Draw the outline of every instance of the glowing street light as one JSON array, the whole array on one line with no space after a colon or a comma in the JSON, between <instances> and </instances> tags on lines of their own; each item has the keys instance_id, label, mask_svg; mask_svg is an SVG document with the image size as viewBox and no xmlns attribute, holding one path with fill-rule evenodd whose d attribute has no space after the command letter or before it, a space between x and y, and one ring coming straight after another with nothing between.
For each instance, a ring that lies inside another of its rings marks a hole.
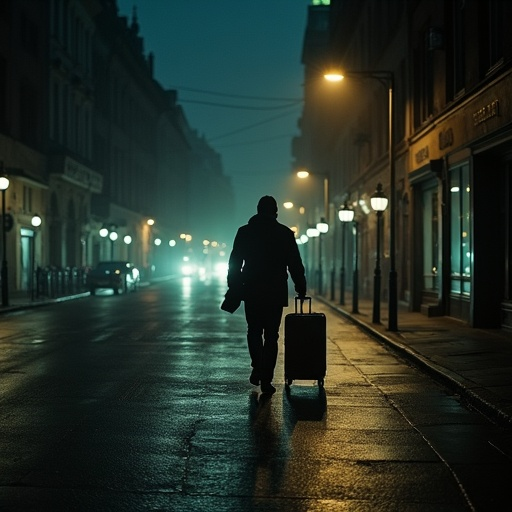
<instances>
[{"instance_id":1,"label":"glowing street light","mask_svg":"<svg viewBox=\"0 0 512 512\"><path fill-rule=\"evenodd\" d=\"M113 224L110 228L110 229L105 226L101 226L103 227L99 230L99 235L103 238L107 238L107 236L111 243L111 261L115 260L114 259L114 243L118 238L118 234L116 230L118 228L114 225Z\"/></svg>"},{"instance_id":2,"label":"glowing street light","mask_svg":"<svg viewBox=\"0 0 512 512\"><path fill-rule=\"evenodd\" d=\"M2 175L0 178L0 188L2 195L2 248L3 254L2 258L1 275L2 301L2 306L8 306L9 302L8 297L8 277L6 252L6 227L5 194L10 182L8 178ZM3 172L3 161L0 164L0 172Z\"/></svg>"},{"instance_id":3,"label":"glowing street light","mask_svg":"<svg viewBox=\"0 0 512 512\"><path fill-rule=\"evenodd\" d=\"M394 140L394 73L391 71L363 71L342 73L338 70L330 70L323 75L325 79L331 82L340 82L346 77L358 77L375 79L388 88L388 151L390 191L389 207L390 211L389 219L390 229L389 239L390 249L389 292L388 309L389 307L388 322L388 329L391 331L398 331L398 300L397 281L396 258L396 241L395 237L396 221L396 198Z\"/></svg>"},{"instance_id":4,"label":"glowing street light","mask_svg":"<svg viewBox=\"0 0 512 512\"><path fill-rule=\"evenodd\" d=\"M34 214L31 220L31 225L34 227L32 239L31 264L31 282L30 280L31 288L31 300L33 301L35 297L36 281L35 259L36 239L37 230L41 226L42 222L41 218L38 214Z\"/></svg>"},{"instance_id":5,"label":"glowing street light","mask_svg":"<svg viewBox=\"0 0 512 512\"><path fill-rule=\"evenodd\" d=\"M388 200L382 190L382 185L379 183L375 192L371 197L370 201L372 208L377 212L377 234L376 257L376 264L374 274L374 287L373 310L373 323L380 323L380 304L381 282L380 254L381 250L381 225L382 215L388 205Z\"/></svg>"},{"instance_id":6,"label":"glowing street light","mask_svg":"<svg viewBox=\"0 0 512 512\"><path fill-rule=\"evenodd\" d=\"M342 223L341 252L341 258L340 281L340 305L345 305L345 254L346 250L345 239L345 227L348 222L352 222L354 215L354 210L347 205L346 201L343 206L339 209L338 214L339 219Z\"/></svg>"}]
</instances>

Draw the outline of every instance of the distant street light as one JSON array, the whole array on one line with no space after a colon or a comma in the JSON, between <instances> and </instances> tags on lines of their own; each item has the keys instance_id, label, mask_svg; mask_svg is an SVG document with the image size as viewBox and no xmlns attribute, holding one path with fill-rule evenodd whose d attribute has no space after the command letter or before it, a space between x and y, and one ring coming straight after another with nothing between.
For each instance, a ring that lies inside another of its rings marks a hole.
<instances>
[{"instance_id":1,"label":"distant street light","mask_svg":"<svg viewBox=\"0 0 512 512\"><path fill-rule=\"evenodd\" d=\"M41 217L36 213L31 220L31 225L34 227L32 239L31 264L31 282L30 280L31 288L31 298L32 302L35 298L36 282L35 252L36 250L36 239L37 229L41 226L42 222Z\"/></svg>"},{"instance_id":2,"label":"distant street light","mask_svg":"<svg viewBox=\"0 0 512 512\"><path fill-rule=\"evenodd\" d=\"M324 174L320 173L310 173L307 169L304 169L297 171L296 176L301 179L304 179L310 176L310 174L316 175L325 177L323 182L324 188L323 192L324 206L324 217L327 221L329 218L329 185L328 176Z\"/></svg>"},{"instance_id":3,"label":"distant street light","mask_svg":"<svg viewBox=\"0 0 512 512\"><path fill-rule=\"evenodd\" d=\"M7 260L6 255L7 251L6 244L6 224L5 193L10 183L9 179L4 176L0 176L0 189L2 193L2 252L3 250L1 273L2 302L2 306L9 306L8 289L8 279ZM0 172L3 172L3 161L0 165Z\"/></svg>"},{"instance_id":4,"label":"distant street light","mask_svg":"<svg viewBox=\"0 0 512 512\"><path fill-rule=\"evenodd\" d=\"M319 232L319 235L324 234L328 232L329 208L329 182L327 174L317 173L311 173L306 169L302 169L296 172L297 178L304 179L310 176L310 174L314 175L323 176L323 183L324 215L316 226ZM323 279L322 256L322 238L320 235L319 246L318 277L318 291L319 295L323 295Z\"/></svg>"},{"instance_id":5,"label":"distant street light","mask_svg":"<svg viewBox=\"0 0 512 512\"><path fill-rule=\"evenodd\" d=\"M319 230L315 227L309 227L306 231L306 235L308 239L317 238L321 235L320 234ZM314 244L312 244L311 251L312 255L311 262L311 269L314 269L314 268L316 261L315 252L315 248ZM313 270L311 271L314 272Z\"/></svg>"},{"instance_id":6,"label":"distant street light","mask_svg":"<svg viewBox=\"0 0 512 512\"><path fill-rule=\"evenodd\" d=\"M319 233L319 251L318 274L318 292L321 296L323 293L323 278L322 255L322 235L327 233L329 228L325 218L322 217L320 222L316 226Z\"/></svg>"},{"instance_id":7,"label":"distant street light","mask_svg":"<svg viewBox=\"0 0 512 512\"><path fill-rule=\"evenodd\" d=\"M114 230L116 229L114 226L110 229L112 229L109 234L109 238L111 241L111 259L113 262L114 258L114 242L118 239L118 235L117 231Z\"/></svg>"},{"instance_id":8,"label":"distant street light","mask_svg":"<svg viewBox=\"0 0 512 512\"><path fill-rule=\"evenodd\" d=\"M155 224L155 220L153 218L149 218L145 221L148 227L147 232L148 235L147 240L147 245L145 245L145 254L146 256L145 269L147 272L147 280L151 279L152 275L156 268L154 263L155 257L152 245L153 245L153 229L152 229Z\"/></svg>"},{"instance_id":9,"label":"distant street light","mask_svg":"<svg viewBox=\"0 0 512 512\"><path fill-rule=\"evenodd\" d=\"M102 238L106 238L108 237L111 243L111 255L110 257L112 262L114 259L114 242L118 239L117 226L113 225L111 225L110 229L105 226L104 226L99 230L99 234Z\"/></svg>"},{"instance_id":10,"label":"distant street light","mask_svg":"<svg viewBox=\"0 0 512 512\"><path fill-rule=\"evenodd\" d=\"M354 253L353 256L354 259L353 264L353 281L352 304L352 313L359 314L358 305L359 290L358 263L358 222L353 220Z\"/></svg>"}]
</instances>

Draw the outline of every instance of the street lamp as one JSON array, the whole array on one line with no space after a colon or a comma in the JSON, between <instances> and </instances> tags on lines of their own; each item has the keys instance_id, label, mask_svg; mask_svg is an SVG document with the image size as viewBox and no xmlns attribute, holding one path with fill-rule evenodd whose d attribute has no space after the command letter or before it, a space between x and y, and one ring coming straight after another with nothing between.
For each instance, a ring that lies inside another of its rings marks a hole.
<instances>
[{"instance_id":1,"label":"street lamp","mask_svg":"<svg viewBox=\"0 0 512 512\"><path fill-rule=\"evenodd\" d=\"M6 253L6 223L5 200L5 193L10 183L8 178L4 176L0 176L0 189L2 193L2 248L3 254L2 258L1 275L2 301L2 306L9 306L8 293L8 277ZM3 171L3 162L0 165L0 172Z\"/></svg>"},{"instance_id":2,"label":"street lamp","mask_svg":"<svg viewBox=\"0 0 512 512\"><path fill-rule=\"evenodd\" d=\"M388 306L389 310L388 319L388 329L391 331L398 331L398 301L397 282L396 259L396 241L395 236L396 218L396 197L394 145L394 102L393 98L394 86L394 73L391 71L361 71L359 72L349 72L344 75L349 77L351 76L376 79L388 88L388 148L390 191L390 198L389 202L390 212L390 235L389 239L390 247L389 293ZM325 79L332 82L341 82L345 76L336 70L328 72L324 76Z\"/></svg>"},{"instance_id":3,"label":"street lamp","mask_svg":"<svg viewBox=\"0 0 512 512\"><path fill-rule=\"evenodd\" d=\"M321 296L323 293L323 285L322 252L322 239L321 234L324 234L328 232L329 207L329 181L327 175L319 173L311 173L315 175L321 175L324 177L323 182L324 215L317 225L317 230L318 228L320 238L319 243L318 287L318 292ZM304 179L310 176L309 170L303 169L296 173L298 178ZM333 275L332 273L331 283L333 283ZM332 285L331 287L331 295L333 294Z\"/></svg>"},{"instance_id":4,"label":"street lamp","mask_svg":"<svg viewBox=\"0 0 512 512\"><path fill-rule=\"evenodd\" d=\"M105 226L104 226L99 230L99 234L102 238L106 238L108 237L111 242L111 261L115 260L114 259L114 243L118 238L118 234L116 230L116 226L112 225L110 229Z\"/></svg>"},{"instance_id":5,"label":"street lamp","mask_svg":"<svg viewBox=\"0 0 512 512\"><path fill-rule=\"evenodd\" d=\"M329 227L324 217L322 217L319 223L316 224L316 228L319 233L319 253L318 276L318 291L319 295L323 295L323 279L322 256L322 235L328 232Z\"/></svg>"},{"instance_id":6,"label":"street lamp","mask_svg":"<svg viewBox=\"0 0 512 512\"><path fill-rule=\"evenodd\" d=\"M346 250L345 243L345 227L346 223L353 221L354 217L354 210L348 206L346 201L343 206L339 209L338 214L339 219L342 223L342 230L341 237L342 241L341 248L341 258L340 281L340 305L345 305L345 254Z\"/></svg>"},{"instance_id":7,"label":"street lamp","mask_svg":"<svg viewBox=\"0 0 512 512\"><path fill-rule=\"evenodd\" d=\"M353 282L352 305L352 313L359 313L358 306L359 287L358 266L358 222L354 220L353 225L354 249L353 276Z\"/></svg>"},{"instance_id":8,"label":"street lamp","mask_svg":"<svg viewBox=\"0 0 512 512\"><path fill-rule=\"evenodd\" d=\"M112 231L110 231L109 236L109 238L111 242L111 259L113 262L114 258L114 243L118 238L118 234L116 230L115 232L115 227L111 227Z\"/></svg>"},{"instance_id":9,"label":"street lamp","mask_svg":"<svg viewBox=\"0 0 512 512\"><path fill-rule=\"evenodd\" d=\"M292 201L285 201L283 204L284 209L290 211L293 209L298 211L299 216L295 215L293 217L293 222L297 224L289 226L296 235L300 234L302 231L302 224L303 224L301 219L304 215L306 210L304 206L299 206L295 205Z\"/></svg>"},{"instance_id":10,"label":"street lamp","mask_svg":"<svg viewBox=\"0 0 512 512\"><path fill-rule=\"evenodd\" d=\"M316 238L320 236L320 234L319 230L315 227L309 227L306 231L306 235L309 239L314 238ZM315 259L315 254L314 245L312 245L312 255L311 268L314 268L316 257Z\"/></svg>"},{"instance_id":11,"label":"street lamp","mask_svg":"<svg viewBox=\"0 0 512 512\"><path fill-rule=\"evenodd\" d=\"M32 239L31 264L31 300L33 301L35 297L35 288L36 290L35 281L36 272L35 269L35 260L36 240L37 228L41 227L42 221L41 217L35 213L31 220L31 225L34 227Z\"/></svg>"},{"instance_id":12,"label":"street lamp","mask_svg":"<svg viewBox=\"0 0 512 512\"><path fill-rule=\"evenodd\" d=\"M329 219L329 187L328 176L324 175L323 185L324 207L324 215L325 219ZM310 176L310 172L305 169L296 172L298 178L304 179ZM320 175L322 174L316 173L312 173L315 175Z\"/></svg>"},{"instance_id":13,"label":"street lamp","mask_svg":"<svg viewBox=\"0 0 512 512\"><path fill-rule=\"evenodd\" d=\"M388 204L388 200L382 190L382 185L379 183L375 192L371 197L370 201L372 208L377 212L377 235L376 258L376 264L374 274L374 287L373 310L373 323L380 323L380 304L381 282L380 254L381 248L381 223L382 215Z\"/></svg>"},{"instance_id":14,"label":"street lamp","mask_svg":"<svg viewBox=\"0 0 512 512\"><path fill-rule=\"evenodd\" d=\"M153 218L149 218L146 220L147 230L147 240L145 239L144 249L145 259L145 263L144 267L148 274L147 279L150 279L155 268L154 263L154 252L152 247L153 241L153 226L155 225L155 221Z\"/></svg>"}]
</instances>

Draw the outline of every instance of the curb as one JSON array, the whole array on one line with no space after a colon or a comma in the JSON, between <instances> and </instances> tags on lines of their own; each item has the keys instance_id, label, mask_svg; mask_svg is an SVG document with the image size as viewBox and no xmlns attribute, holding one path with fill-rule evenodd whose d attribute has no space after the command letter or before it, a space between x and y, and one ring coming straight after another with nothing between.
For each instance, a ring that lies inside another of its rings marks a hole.
<instances>
[{"instance_id":1,"label":"curb","mask_svg":"<svg viewBox=\"0 0 512 512\"><path fill-rule=\"evenodd\" d=\"M474 384L453 371L438 365L399 341L383 333L322 297L317 296L315 298L354 324L362 330L406 360L444 386L459 396L463 402L483 415L494 423L510 428L512 424L512 417L499 408L491 398L491 393L484 388L474 388Z\"/></svg>"},{"instance_id":2,"label":"curb","mask_svg":"<svg viewBox=\"0 0 512 512\"><path fill-rule=\"evenodd\" d=\"M37 301L31 301L24 303L14 305L10 305L5 307L0 307L0 314L13 312L39 307L47 306L53 304L86 297L90 295L89 291L77 294L66 296L58 297L53 299L49 299Z\"/></svg>"}]
</instances>

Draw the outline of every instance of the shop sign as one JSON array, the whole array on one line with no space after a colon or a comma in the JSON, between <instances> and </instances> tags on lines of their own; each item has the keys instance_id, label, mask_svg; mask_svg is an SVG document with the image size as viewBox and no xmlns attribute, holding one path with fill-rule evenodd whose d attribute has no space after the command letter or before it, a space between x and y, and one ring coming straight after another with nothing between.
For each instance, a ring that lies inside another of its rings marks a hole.
<instances>
[{"instance_id":1,"label":"shop sign","mask_svg":"<svg viewBox=\"0 0 512 512\"><path fill-rule=\"evenodd\" d=\"M497 99L491 102L473 113L473 117L474 127L486 121L491 118L495 117L499 115L499 100Z\"/></svg>"},{"instance_id":2,"label":"shop sign","mask_svg":"<svg viewBox=\"0 0 512 512\"><path fill-rule=\"evenodd\" d=\"M417 164L419 164L429 158L429 149L428 145L418 150L415 155L415 159Z\"/></svg>"}]
</instances>

